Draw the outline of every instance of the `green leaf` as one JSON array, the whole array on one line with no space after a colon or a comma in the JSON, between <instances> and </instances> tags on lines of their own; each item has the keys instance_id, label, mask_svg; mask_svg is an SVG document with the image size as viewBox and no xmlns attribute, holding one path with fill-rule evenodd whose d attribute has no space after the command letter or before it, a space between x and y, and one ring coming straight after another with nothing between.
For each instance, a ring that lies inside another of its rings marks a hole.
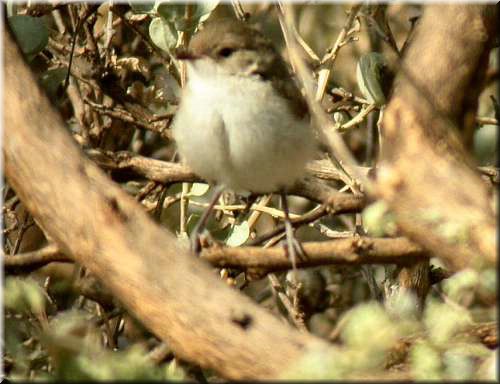
<instances>
[{"instance_id":1,"label":"green leaf","mask_svg":"<svg viewBox=\"0 0 500 384\"><path fill-rule=\"evenodd\" d=\"M380 237L386 235L390 235L394 234L396 230L396 226L395 219L393 215L389 210L388 205L382 201L378 201L368 206L363 210L362 214L363 224L367 232L374 236Z\"/></svg>"},{"instance_id":2,"label":"green leaf","mask_svg":"<svg viewBox=\"0 0 500 384\"><path fill-rule=\"evenodd\" d=\"M46 71L41 77L40 81L42 86L51 97L55 97L57 95L57 91L59 87L65 79L67 72L67 68L61 67L62 68L51 69Z\"/></svg>"},{"instance_id":3,"label":"green leaf","mask_svg":"<svg viewBox=\"0 0 500 384\"><path fill-rule=\"evenodd\" d=\"M241 245L246 242L250 234L250 229L247 222L245 221L240 224L235 224L232 229L229 235L226 239L226 245L234 247Z\"/></svg>"},{"instance_id":4,"label":"green leaf","mask_svg":"<svg viewBox=\"0 0 500 384\"><path fill-rule=\"evenodd\" d=\"M177 362L178 361L174 359L173 361L165 366L165 377L169 380L177 381L186 380L186 377L184 372Z\"/></svg>"},{"instance_id":5,"label":"green leaf","mask_svg":"<svg viewBox=\"0 0 500 384\"><path fill-rule=\"evenodd\" d=\"M190 196L203 196L208 191L210 186L208 184L204 183L193 183L189 193Z\"/></svg>"},{"instance_id":6,"label":"green leaf","mask_svg":"<svg viewBox=\"0 0 500 384\"><path fill-rule=\"evenodd\" d=\"M154 366L153 362L149 359L143 349L141 345L135 345L126 350L113 353L106 351L102 351L100 360L91 354L81 355L77 358L78 366L85 375L96 381L119 380L161 380L166 373L159 368Z\"/></svg>"},{"instance_id":7,"label":"green leaf","mask_svg":"<svg viewBox=\"0 0 500 384\"><path fill-rule=\"evenodd\" d=\"M215 7L218 5L219 1L209 1L198 3L189 4L189 6L193 7L193 11L189 20L186 19L186 8L188 4L178 4L163 0L158 0L155 4L155 9L158 15L167 21L171 22L178 31L194 31L200 22L206 20Z\"/></svg>"},{"instance_id":8,"label":"green leaf","mask_svg":"<svg viewBox=\"0 0 500 384\"><path fill-rule=\"evenodd\" d=\"M424 316L424 323L428 331L429 339L436 345L446 345L455 333L463 329L468 325L472 323L472 319L470 313L465 308L457 306L451 306L447 304L441 303L436 300L427 300Z\"/></svg>"},{"instance_id":9,"label":"green leaf","mask_svg":"<svg viewBox=\"0 0 500 384\"><path fill-rule=\"evenodd\" d=\"M8 22L24 54L28 56L34 56L45 48L48 43L48 30L43 19L24 15L16 15L8 18Z\"/></svg>"},{"instance_id":10,"label":"green leaf","mask_svg":"<svg viewBox=\"0 0 500 384\"><path fill-rule=\"evenodd\" d=\"M438 352L427 342L418 342L410 349L410 364L412 375L416 380L437 380L442 379L442 369L441 360Z\"/></svg>"},{"instance_id":11,"label":"green leaf","mask_svg":"<svg viewBox=\"0 0 500 384\"><path fill-rule=\"evenodd\" d=\"M474 142L473 147L475 156L481 164L494 164L495 160L497 137L498 139L498 127L494 125L484 125L474 133Z\"/></svg>"},{"instance_id":12,"label":"green leaf","mask_svg":"<svg viewBox=\"0 0 500 384\"><path fill-rule=\"evenodd\" d=\"M154 11L155 3L153 2L145 2L129 1L129 4L134 13L149 13Z\"/></svg>"},{"instance_id":13,"label":"green leaf","mask_svg":"<svg viewBox=\"0 0 500 384\"><path fill-rule=\"evenodd\" d=\"M362 56L358 61L356 74L358 86L366 99L370 102L380 106L386 104L386 98L383 91L384 85L382 84L383 80L383 71L386 64L384 57L380 54L375 52L371 52Z\"/></svg>"},{"instance_id":14,"label":"green leaf","mask_svg":"<svg viewBox=\"0 0 500 384\"><path fill-rule=\"evenodd\" d=\"M495 269L493 268L489 268L480 272L479 283L480 288L484 290L488 294L495 295L496 297L497 279L497 274Z\"/></svg>"},{"instance_id":15,"label":"green leaf","mask_svg":"<svg viewBox=\"0 0 500 384\"><path fill-rule=\"evenodd\" d=\"M390 295L386 299L385 306L388 313L392 316L397 319L401 322L401 320L414 319L418 318L418 301L416 295L412 292L402 289Z\"/></svg>"},{"instance_id":16,"label":"green leaf","mask_svg":"<svg viewBox=\"0 0 500 384\"><path fill-rule=\"evenodd\" d=\"M208 18L210 14L216 7L219 3L221 1L218 0L214 1L207 1L198 3L195 5L196 7L194 14L194 18L201 19L198 21L203 21L207 18Z\"/></svg>"},{"instance_id":17,"label":"green leaf","mask_svg":"<svg viewBox=\"0 0 500 384\"><path fill-rule=\"evenodd\" d=\"M169 22L160 17L154 17L149 26L149 33L153 43L163 50L167 52L171 50L176 47L178 37L177 32L171 22Z\"/></svg>"},{"instance_id":18,"label":"green leaf","mask_svg":"<svg viewBox=\"0 0 500 384\"><path fill-rule=\"evenodd\" d=\"M469 380L473 378L474 370L474 364L471 357L459 350L452 349L445 352L443 357L443 361L445 366L445 371L447 379L456 380Z\"/></svg>"},{"instance_id":19,"label":"green leaf","mask_svg":"<svg viewBox=\"0 0 500 384\"><path fill-rule=\"evenodd\" d=\"M40 286L31 278L24 279L14 278L8 278L5 283L4 298L4 303L5 307L11 309L19 311L27 310L35 313L39 313L43 311L45 306L45 296Z\"/></svg>"},{"instance_id":20,"label":"green leaf","mask_svg":"<svg viewBox=\"0 0 500 384\"><path fill-rule=\"evenodd\" d=\"M166 21L175 22L176 20L184 18L186 4L176 4L169 1L159 0L161 1L156 1L154 7L157 13Z\"/></svg>"},{"instance_id":21,"label":"green leaf","mask_svg":"<svg viewBox=\"0 0 500 384\"><path fill-rule=\"evenodd\" d=\"M475 270L469 268L457 272L443 282L442 285L444 293L453 301L457 302L461 302L463 298L469 296L467 295L474 291L480 282L480 277L479 273Z\"/></svg>"},{"instance_id":22,"label":"green leaf","mask_svg":"<svg viewBox=\"0 0 500 384\"><path fill-rule=\"evenodd\" d=\"M347 318L346 323L340 337L349 346L355 349L364 349L368 351L375 351L378 353L382 353L388 350L396 341L399 334L397 328L388 315L382 306L377 303L372 302L364 304L360 304L346 314Z\"/></svg>"},{"instance_id":23,"label":"green leaf","mask_svg":"<svg viewBox=\"0 0 500 384\"><path fill-rule=\"evenodd\" d=\"M50 355L54 368L53 379L64 381L77 379L91 381L116 380L160 380L168 378L167 372L163 369L154 365L144 349L139 345L132 345L125 350L111 351L104 348L100 343L100 333L86 313L72 310L60 313L50 322L50 327L42 335L41 339Z\"/></svg>"},{"instance_id":24,"label":"green leaf","mask_svg":"<svg viewBox=\"0 0 500 384\"><path fill-rule=\"evenodd\" d=\"M336 123L340 125L346 124L350 119L350 117L348 113L344 111L338 111L333 114L333 118Z\"/></svg>"},{"instance_id":25,"label":"green leaf","mask_svg":"<svg viewBox=\"0 0 500 384\"><path fill-rule=\"evenodd\" d=\"M42 289L35 281L31 281L30 283L26 285L26 289L25 294L26 300L33 313L40 313L44 310L45 306L45 302L46 298L42 291Z\"/></svg>"},{"instance_id":26,"label":"green leaf","mask_svg":"<svg viewBox=\"0 0 500 384\"><path fill-rule=\"evenodd\" d=\"M349 368L346 370L346 362L345 355L335 350L330 350L326 351L321 348L316 348L304 354L301 358L282 373L280 379L288 381L332 380L338 380L344 378Z\"/></svg>"}]
</instances>

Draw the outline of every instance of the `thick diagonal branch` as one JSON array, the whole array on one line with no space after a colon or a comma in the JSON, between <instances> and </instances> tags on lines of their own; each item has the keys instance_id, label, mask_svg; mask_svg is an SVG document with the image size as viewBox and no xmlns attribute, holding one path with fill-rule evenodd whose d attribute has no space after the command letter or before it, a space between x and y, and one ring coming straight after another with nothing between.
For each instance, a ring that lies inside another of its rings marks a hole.
<instances>
[{"instance_id":1,"label":"thick diagonal branch","mask_svg":"<svg viewBox=\"0 0 500 384\"><path fill-rule=\"evenodd\" d=\"M167 342L177 356L215 370L224 377L235 379L258 379L275 378L289 366L296 363L311 347L335 351L324 342L312 336L300 333L281 322L269 312L257 306L248 298L231 289L217 279L206 264L196 259L180 246L174 235L158 227L135 201L107 178L90 160L86 159L68 134L63 122L38 87L34 78L8 33L4 33L5 75L4 94L5 130L4 143L5 169L9 183L40 225L63 252L71 255L100 279L121 302L156 335Z\"/></svg>"}]
</instances>

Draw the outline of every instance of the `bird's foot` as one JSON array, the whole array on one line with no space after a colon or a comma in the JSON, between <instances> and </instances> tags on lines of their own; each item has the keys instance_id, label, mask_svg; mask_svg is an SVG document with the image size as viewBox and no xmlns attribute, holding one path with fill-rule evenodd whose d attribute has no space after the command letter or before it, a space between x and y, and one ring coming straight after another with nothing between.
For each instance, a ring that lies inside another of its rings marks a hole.
<instances>
[{"instance_id":1,"label":"bird's foot","mask_svg":"<svg viewBox=\"0 0 500 384\"><path fill-rule=\"evenodd\" d=\"M201 246L201 242L200 237L202 236L198 233L193 233L190 240L190 248L191 252L195 254L197 256L199 256L200 253L202 248Z\"/></svg>"},{"instance_id":2,"label":"bird's foot","mask_svg":"<svg viewBox=\"0 0 500 384\"><path fill-rule=\"evenodd\" d=\"M307 256L301 244L297 239L294 234L292 229L292 231L287 231L286 239L286 243L284 244L285 254L292 264L292 267L295 271L297 268L297 261L303 261L307 260Z\"/></svg>"},{"instance_id":3,"label":"bird's foot","mask_svg":"<svg viewBox=\"0 0 500 384\"><path fill-rule=\"evenodd\" d=\"M198 257L201 253L202 249L210 247L216 243L208 231L205 230L203 233L195 232L191 235L190 244L190 250Z\"/></svg>"},{"instance_id":4,"label":"bird's foot","mask_svg":"<svg viewBox=\"0 0 500 384\"><path fill-rule=\"evenodd\" d=\"M287 245L285 249L285 253L291 262L293 271L295 272L297 268L297 260L306 260L307 258L304 250L300 243L296 238L294 233L294 229L290 219L288 203L286 197L286 195L283 191L281 194L281 199L285 216L284 222L285 226L286 241Z\"/></svg>"}]
</instances>

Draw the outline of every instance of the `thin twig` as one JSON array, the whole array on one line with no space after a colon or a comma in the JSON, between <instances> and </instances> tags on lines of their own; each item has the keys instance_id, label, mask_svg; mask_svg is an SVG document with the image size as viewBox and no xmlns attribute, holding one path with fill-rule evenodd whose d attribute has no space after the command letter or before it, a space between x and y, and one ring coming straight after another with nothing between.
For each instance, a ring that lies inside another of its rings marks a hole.
<instances>
[{"instance_id":1,"label":"thin twig","mask_svg":"<svg viewBox=\"0 0 500 384\"><path fill-rule=\"evenodd\" d=\"M122 121L128 123L133 124L141 128L155 132L167 139L172 139L172 134L168 128L172 119L173 114L166 114L159 116L145 116L148 121L144 121L143 116L129 110L123 109L117 106L113 107L108 107L94 102L88 98L84 98L83 101L94 109L105 115Z\"/></svg>"},{"instance_id":2,"label":"thin twig","mask_svg":"<svg viewBox=\"0 0 500 384\"><path fill-rule=\"evenodd\" d=\"M158 183L157 183L154 181L149 181L139 192L135 197L136 201L141 201L148 195L157 187Z\"/></svg>"},{"instance_id":3,"label":"thin twig","mask_svg":"<svg viewBox=\"0 0 500 384\"><path fill-rule=\"evenodd\" d=\"M266 213L271 216L277 218L283 218L286 216L282 210L276 208L268 207L258 204L253 204L250 208L253 212L257 214ZM243 211L247 206L243 204L225 205L218 204L213 207L214 210L218 210L230 212L231 211ZM208 207L209 203L203 203L195 201L191 201L190 204L195 206L204 207ZM303 216L291 213L290 213L290 217L293 219L297 219Z\"/></svg>"},{"instance_id":4,"label":"thin twig","mask_svg":"<svg viewBox=\"0 0 500 384\"><path fill-rule=\"evenodd\" d=\"M92 5L86 10L84 15L78 19L78 22L74 30L74 34L73 36L70 54L69 58L68 69L64 83L63 89L66 90L69 84L69 80L70 76L76 42L77 38L82 26L86 21L93 13L97 11L98 7L97 5Z\"/></svg>"},{"instance_id":5,"label":"thin twig","mask_svg":"<svg viewBox=\"0 0 500 384\"><path fill-rule=\"evenodd\" d=\"M306 65L298 52L298 44L290 31L289 25L293 25L293 18L288 5L282 4L278 9L278 15L281 27L287 46L290 60L300 81L303 86L306 96L306 100L311 112L317 123L319 137L328 145L330 158L334 161L339 169L343 170L347 177L354 180L349 184L353 186L362 184L369 189L371 185L370 181L362 174L354 173L354 177L345 171L344 165L356 165L357 163L354 157L344 142L339 133L332 129L329 129L332 125L329 117L315 99L313 87L314 82L313 77L309 72Z\"/></svg>"},{"instance_id":6,"label":"thin twig","mask_svg":"<svg viewBox=\"0 0 500 384\"><path fill-rule=\"evenodd\" d=\"M369 113L376 109L376 105L374 104L370 104L365 108L361 110L358 114L351 119L351 120L344 124L336 126L333 127L340 132L345 132L349 130L351 128L361 123Z\"/></svg>"},{"instance_id":7,"label":"thin twig","mask_svg":"<svg viewBox=\"0 0 500 384\"><path fill-rule=\"evenodd\" d=\"M288 313L288 317L299 330L306 332L307 330L302 317L296 309L288 297L285 293L285 289L283 288L276 275L272 273L268 273L268 278L271 284L272 289L275 291L278 297L283 304Z\"/></svg>"},{"instance_id":8,"label":"thin twig","mask_svg":"<svg viewBox=\"0 0 500 384\"><path fill-rule=\"evenodd\" d=\"M237 18L241 21L247 21L250 16L251 15L247 12L245 12L239 0L232 0L231 3L233 7L234 12Z\"/></svg>"},{"instance_id":9,"label":"thin twig","mask_svg":"<svg viewBox=\"0 0 500 384\"><path fill-rule=\"evenodd\" d=\"M368 105L371 104L369 101L361 97L353 95L353 93L349 92L346 90L340 87L336 87L327 91L329 94L339 96L346 100L351 100L355 102L360 104L364 104Z\"/></svg>"},{"instance_id":10,"label":"thin twig","mask_svg":"<svg viewBox=\"0 0 500 384\"><path fill-rule=\"evenodd\" d=\"M9 274L28 273L52 262L73 262L73 260L59 250L57 246L53 245L50 245L39 250L15 255L4 255L3 258L5 271Z\"/></svg>"},{"instance_id":11,"label":"thin twig","mask_svg":"<svg viewBox=\"0 0 500 384\"><path fill-rule=\"evenodd\" d=\"M189 197L189 191L191 187L191 183L182 183L182 188L180 200L180 204L179 225L179 233L187 235L187 213L190 200Z\"/></svg>"},{"instance_id":12,"label":"thin twig","mask_svg":"<svg viewBox=\"0 0 500 384\"><path fill-rule=\"evenodd\" d=\"M20 248L21 242L27 229L31 226L34 225L34 221L28 222L31 217L31 215L27 212L26 212L18 232L18 236L15 241L13 249L11 251L11 256L16 254Z\"/></svg>"},{"instance_id":13,"label":"thin twig","mask_svg":"<svg viewBox=\"0 0 500 384\"><path fill-rule=\"evenodd\" d=\"M483 166L485 167L478 167L478 171L484 175L488 176L494 184L499 184L500 182L500 169L495 167Z\"/></svg>"},{"instance_id":14,"label":"thin twig","mask_svg":"<svg viewBox=\"0 0 500 384\"><path fill-rule=\"evenodd\" d=\"M247 221L250 231L254 227L263 212L262 209L266 208L267 205L270 201L272 197L272 194L269 194L262 197L258 203L254 204L249 208L253 210L253 211L250 215Z\"/></svg>"},{"instance_id":15,"label":"thin twig","mask_svg":"<svg viewBox=\"0 0 500 384\"><path fill-rule=\"evenodd\" d=\"M169 358L174 356L173 353L171 349L167 344L162 342L147 354L147 358L151 360L153 363L157 365L161 363Z\"/></svg>"},{"instance_id":16,"label":"thin twig","mask_svg":"<svg viewBox=\"0 0 500 384\"><path fill-rule=\"evenodd\" d=\"M113 0L108 0L109 6L108 5L107 18L105 32L106 36L104 44L105 58L105 63L110 63L111 48L111 44L114 33L113 26L113 13L110 9L113 5Z\"/></svg>"},{"instance_id":17,"label":"thin twig","mask_svg":"<svg viewBox=\"0 0 500 384\"><path fill-rule=\"evenodd\" d=\"M291 223L294 228L298 228L299 226L307 224L315 221L324 216L329 212L326 206L321 206L320 208L302 216L300 219L292 220ZM281 224L269 232L252 240L247 242L247 245L252 246L258 245L281 233L285 231L285 225Z\"/></svg>"},{"instance_id":18,"label":"thin twig","mask_svg":"<svg viewBox=\"0 0 500 384\"><path fill-rule=\"evenodd\" d=\"M478 117L480 116L476 117L476 122L480 125L500 125L499 121L496 118L492 117Z\"/></svg>"},{"instance_id":19,"label":"thin twig","mask_svg":"<svg viewBox=\"0 0 500 384\"><path fill-rule=\"evenodd\" d=\"M320 64L327 64L330 66L319 71L318 78L318 85L316 93L315 100L321 101L325 92L326 86L336 58L339 50L349 40L345 40L353 33L351 29L353 23L362 4L355 4L350 9L348 17L333 46L323 58Z\"/></svg>"},{"instance_id":20,"label":"thin twig","mask_svg":"<svg viewBox=\"0 0 500 384\"><path fill-rule=\"evenodd\" d=\"M147 34L146 34L140 29L126 18L125 13L120 9L119 5L115 4L112 6L110 6L110 11L112 12L120 18L126 26L130 28L137 34L141 37L151 53L157 53L161 58L165 58L165 52L159 48L153 43L151 41Z\"/></svg>"}]
</instances>

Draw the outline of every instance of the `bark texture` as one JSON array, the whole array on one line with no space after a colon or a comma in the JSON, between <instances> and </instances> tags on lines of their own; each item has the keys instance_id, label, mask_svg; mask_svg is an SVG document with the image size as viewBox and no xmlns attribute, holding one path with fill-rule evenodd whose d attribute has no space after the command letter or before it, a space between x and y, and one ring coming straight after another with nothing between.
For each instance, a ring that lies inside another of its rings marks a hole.
<instances>
[{"instance_id":1,"label":"bark texture","mask_svg":"<svg viewBox=\"0 0 500 384\"><path fill-rule=\"evenodd\" d=\"M206 264L190 255L171 234L157 226L136 202L107 178L101 170L85 157L67 131L62 120L37 85L33 76L8 33L4 33L5 82L4 87L4 115L5 139L3 147L7 179L33 216L64 253L70 254L104 283L116 297L156 335L167 342L178 356L215 370L224 377L232 379L274 379L313 347L334 350L320 339L298 332L220 281Z\"/></svg>"},{"instance_id":2,"label":"bark texture","mask_svg":"<svg viewBox=\"0 0 500 384\"><path fill-rule=\"evenodd\" d=\"M495 198L492 189L482 179L469 158L457 133L457 128L467 125L467 111L470 107L470 93L478 93L478 74L484 57L488 55L492 39L495 35L496 7L492 5L431 5L426 7L413 40L403 60L395 85L393 95L384 115L381 169L378 173L377 193L390 204L404 233L442 259L452 268L458 269L484 262L494 263L496 259L497 239Z\"/></svg>"}]
</instances>

